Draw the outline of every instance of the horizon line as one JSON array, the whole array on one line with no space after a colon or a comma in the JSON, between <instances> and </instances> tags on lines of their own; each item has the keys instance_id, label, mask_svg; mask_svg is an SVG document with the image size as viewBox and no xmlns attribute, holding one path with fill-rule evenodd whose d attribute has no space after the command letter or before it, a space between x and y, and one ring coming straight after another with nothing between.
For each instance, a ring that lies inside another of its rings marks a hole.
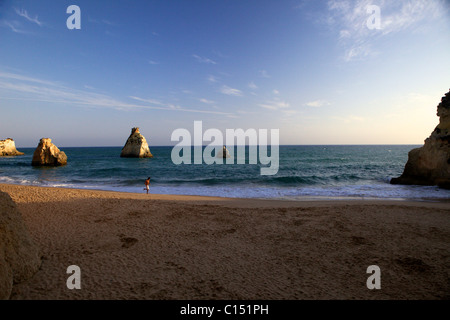
<instances>
[{"instance_id":1,"label":"horizon line","mask_svg":"<svg viewBox=\"0 0 450 320\"><path fill-rule=\"evenodd\" d=\"M284 146L406 146L411 145L409 146L423 145L424 143L419 144L417 143L382 143L360 144L354 144L278 144L279 147ZM58 148L116 148L123 148L124 146L111 145L101 146L58 146ZM156 145L150 146L149 144L149 148L158 147L174 147L178 145ZM16 146L16 149L32 149L38 147L26 147ZM240 146L246 146L244 147L253 146L260 146L258 145L251 145L245 144L247 145L234 145L235 147ZM197 147L200 145L191 145L190 147ZM202 147L211 146L209 145L201 145ZM177 146L180 147L188 147L190 146ZM269 143L267 146L271 146ZM217 146L220 147L220 145Z\"/></svg>"}]
</instances>

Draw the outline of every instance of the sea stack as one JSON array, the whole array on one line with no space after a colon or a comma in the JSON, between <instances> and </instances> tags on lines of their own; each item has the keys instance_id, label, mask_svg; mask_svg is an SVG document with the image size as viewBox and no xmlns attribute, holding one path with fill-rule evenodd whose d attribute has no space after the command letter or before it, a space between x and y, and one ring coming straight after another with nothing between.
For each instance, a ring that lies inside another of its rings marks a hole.
<instances>
[{"instance_id":1,"label":"sea stack","mask_svg":"<svg viewBox=\"0 0 450 320\"><path fill-rule=\"evenodd\" d=\"M450 189L450 98L450 90L441 100L440 104L437 107L437 116L439 116L439 123L435 129L425 141L424 146L411 150L408 155L408 160L405 166L403 174L400 177L391 179L391 184L420 185L437 185L443 188Z\"/></svg>"},{"instance_id":2,"label":"sea stack","mask_svg":"<svg viewBox=\"0 0 450 320\"><path fill-rule=\"evenodd\" d=\"M0 156L13 156L24 155L24 153L17 151L14 140L10 138L5 139L7 140L0 140Z\"/></svg>"},{"instance_id":3,"label":"sea stack","mask_svg":"<svg viewBox=\"0 0 450 320\"><path fill-rule=\"evenodd\" d=\"M62 166L67 164L67 157L65 153L61 151L52 143L50 138L42 138L40 141L38 146L35 151L33 155L32 164L34 166Z\"/></svg>"},{"instance_id":4,"label":"sea stack","mask_svg":"<svg viewBox=\"0 0 450 320\"><path fill-rule=\"evenodd\" d=\"M227 146L223 146L222 150L217 153L216 157L219 158L230 158L230 156L229 152L226 147Z\"/></svg>"},{"instance_id":5,"label":"sea stack","mask_svg":"<svg viewBox=\"0 0 450 320\"><path fill-rule=\"evenodd\" d=\"M123 148L120 157L136 158L152 158L153 156L150 151L149 147L145 138L140 132L138 127L134 127L136 128L132 128L131 134L127 140L125 145Z\"/></svg>"},{"instance_id":6,"label":"sea stack","mask_svg":"<svg viewBox=\"0 0 450 320\"><path fill-rule=\"evenodd\" d=\"M7 193L0 192L0 300L9 299L13 285L27 280L33 276L38 270L41 264L41 256L38 248L31 238L24 222L21 214L16 205Z\"/></svg>"}]
</instances>

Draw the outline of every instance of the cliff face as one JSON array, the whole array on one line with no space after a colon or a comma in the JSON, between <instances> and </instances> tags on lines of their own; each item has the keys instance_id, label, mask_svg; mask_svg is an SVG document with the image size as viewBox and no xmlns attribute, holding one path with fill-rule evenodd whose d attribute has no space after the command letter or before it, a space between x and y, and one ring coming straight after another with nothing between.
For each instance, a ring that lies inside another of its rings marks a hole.
<instances>
[{"instance_id":1,"label":"cliff face","mask_svg":"<svg viewBox=\"0 0 450 320\"><path fill-rule=\"evenodd\" d=\"M24 155L24 153L17 151L14 140L10 138L9 138L5 140L0 140L0 156L13 156Z\"/></svg>"},{"instance_id":2,"label":"cliff face","mask_svg":"<svg viewBox=\"0 0 450 320\"><path fill-rule=\"evenodd\" d=\"M32 164L34 166L61 166L67 164L67 157L65 153L61 151L51 142L52 140L48 138L42 138L39 143L38 147L36 149L33 155Z\"/></svg>"},{"instance_id":3,"label":"cliff face","mask_svg":"<svg viewBox=\"0 0 450 320\"><path fill-rule=\"evenodd\" d=\"M13 285L24 281L32 277L38 270L41 264L41 257L37 247L30 237L22 217L15 204L7 193L0 192L0 299L9 299Z\"/></svg>"},{"instance_id":4,"label":"cliff face","mask_svg":"<svg viewBox=\"0 0 450 320\"><path fill-rule=\"evenodd\" d=\"M127 140L127 141L121 152L121 157L142 158L150 158L154 156L151 153L145 137L140 133L139 128L133 128L131 134Z\"/></svg>"},{"instance_id":5,"label":"cliff face","mask_svg":"<svg viewBox=\"0 0 450 320\"><path fill-rule=\"evenodd\" d=\"M407 162L403 173L400 177L391 179L391 184L437 185L441 187L450 189L450 90L442 99L437 108L437 115L440 119L439 123L430 136L426 139L423 147L414 149L409 152Z\"/></svg>"}]
</instances>

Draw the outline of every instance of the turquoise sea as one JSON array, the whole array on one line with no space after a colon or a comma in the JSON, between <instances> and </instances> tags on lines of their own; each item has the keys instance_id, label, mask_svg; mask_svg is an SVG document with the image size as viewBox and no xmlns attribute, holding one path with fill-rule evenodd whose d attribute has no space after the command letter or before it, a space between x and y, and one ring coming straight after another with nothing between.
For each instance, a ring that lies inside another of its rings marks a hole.
<instances>
[{"instance_id":1,"label":"turquoise sea","mask_svg":"<svg viewBox=\"0 0 450 320\"><path fill-rule=\"evenodd\" d=\"M401 175L407 160L407 153L418 145L347 145L343 146L331 145L318 146L280 146L279 153L280 168L277 174L272 176L260 176L260 164L209 165L205 164L173 164L171 158L172 147L150 147L154 158L148 159L120 158L121 147L59 148L68 155L68 166L52 168L38 168L30 166L34 148L18 148L25 156L0 158L0 183L40 186L107 190L143 193L145 178L151 177L151 193L254 198L272 198L298 200L314 198L365 198L439 200L450 199L450 191L428 186L401 186L388 184L391 178Z\"/></svg>"}]
</instances>

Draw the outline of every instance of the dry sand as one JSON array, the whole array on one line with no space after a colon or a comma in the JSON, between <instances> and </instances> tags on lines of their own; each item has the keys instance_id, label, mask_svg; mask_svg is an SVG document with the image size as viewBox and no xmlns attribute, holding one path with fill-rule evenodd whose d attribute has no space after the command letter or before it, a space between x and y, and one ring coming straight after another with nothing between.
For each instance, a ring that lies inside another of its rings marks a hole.
<instances>
[{"instance_id":1,"label":"dry sand","mask_svg":"<svg viewBox=\"0 0 450 320\"><path fill-rule=\"evenodd\" d=\"M8 193L17 204L33 238L41 249L43 260L41 268L30 281L15 286L11 299L228 299L244 300L255 299L269 300L326 299L450 299L450 203L393 201L284 201L134 194L99 191L0 185L0 190ZM68 290L66 268L74 264L81 268L81 290ZM369 290L365 284L370 275L365 272L369 265L378 265L381 269L381 290Z\"/></svg>"}]
</instances>

